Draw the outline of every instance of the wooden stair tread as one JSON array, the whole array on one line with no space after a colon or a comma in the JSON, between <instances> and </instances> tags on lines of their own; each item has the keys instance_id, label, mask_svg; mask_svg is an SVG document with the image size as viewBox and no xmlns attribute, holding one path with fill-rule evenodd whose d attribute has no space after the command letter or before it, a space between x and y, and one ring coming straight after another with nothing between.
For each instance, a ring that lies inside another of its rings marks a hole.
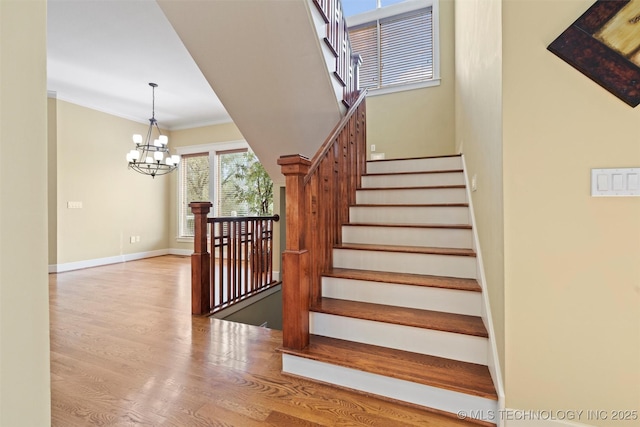
<instances>
[{"instance_id":1,"label":"wooden stair tread","mask_svg":"<svg viewBox=\"0 0 640 427\"><path fill-rule=\"evenodd\" d=\"M363 177L368 176L378 176L411 175L431 174L454 173L462 173L464 169L443 169L445 170L422 171L395 172L388 172L366 173L362 174Z\"/></svg>"},{"instance_id":2,"label":"wooden stair tread","mask_svg":"<svg viewBox=\"0 0 640 427\"><path fill-rule=\"evenodd\" d=\"M473 227L468 224L414 224L410 223L402 224L404 223L391 224L387 223L383 224L375 223L357 223L351 222L343 224L343 226L358 226L381 227L411 228L427 228L450 229L470 229Z\"/></svg>"},{"instance_id":3,"label":"wooden stair tread","mask_svg":"<svg viewBox=\"0 0 640 427\"><path fill-rule=\"evenodd\" d=\"M497 401L497 395L488 368L482 365L458 361L383 347L359 343L321 336L311 335L309 346L302 350L278 349L284 353L389 377L481 397Z\"/></svg>"},{"instance_id":4,"label":"wooden stair tread","mask_svg":"<svg viewBox=\"0 0 640 427\"><path fill-rule=\"evenodd\" d=\"M392 190L420 190L443 189L463 189L467 187L464 185L433 185L431 186L414 186L392 187L374 187L358 188L357 191L369 191Z\"/></svg>"},{"instance_id":5,"label":"wooden stair tread","mask_svg":"<svg viewBox=\"0 0 640 427\"><path fill-rule=\"evenodd\" d=\"M376 282L391 283L405 285L421 286L438 288L468 291L481 292L481 288L476 279L469 279L413 274L351 269L333 268L322 276Z\"/></svg>"},{"instance_id":6,"label":"wooden stair tread","mask_svg":"<svg viewBox=\"0 0 640 427\"><path fill-rule=\"evenodd\" d=\"M341 249L364 250L375 251L394 252L409 253L432 254L441 255L464 256L475 257L476 253L472 249L460 248L449 248L429 247L411 246L389 245L368 244L352 243L343 243L334 247L337 249Z\"/></svg>"},{"instance_id":7,"label":"wooden stair tread","mask_svg":"<svg viewBox=\"0 0 640 427\"><path fill-rule=\"evenodd\" d=\"M310 311L360 319L440 331L467 335L488 338L488 333L480 317L474 316L394 306L322 297L319 302L311 307Z\"/></svg>"},{"instance_id":8,"label":"wooden stair tread","mask_svg":"<svg viewBox=\"0 0 640 427\"><path fill-rule=\"evenodd\" d=\"M398 158L379 159L377 160L367 160L367 162L387 162L391 161L408 160L416 160L431 159L442 158L455 157L459 157L462 155L460 154L453 154L449 155L429 156L420 157Z\"/></svg>"}]
</instances>

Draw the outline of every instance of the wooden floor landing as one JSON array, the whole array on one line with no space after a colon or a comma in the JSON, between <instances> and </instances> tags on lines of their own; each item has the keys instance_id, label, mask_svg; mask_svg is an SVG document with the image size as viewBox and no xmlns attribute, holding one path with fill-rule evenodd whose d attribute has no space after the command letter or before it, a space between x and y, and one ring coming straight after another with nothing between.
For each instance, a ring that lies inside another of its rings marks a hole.
<instances>
[{"instance_id":1,"label":"wooden floor landing","mask_svg":"<svg viewBox=\"0 0 640 427\"><path fill-rule=\"evenodd\" d=\"M190 315L190 262L188 257L166 256L156 258L50 275L52 425L63 427L100 425L105 426L379 426L420 426L447 427L475 425L454 419L296 378L281 375L281 354L275 351L282 341L281 332L262 328Z\"/></svg>"}]
</instances>

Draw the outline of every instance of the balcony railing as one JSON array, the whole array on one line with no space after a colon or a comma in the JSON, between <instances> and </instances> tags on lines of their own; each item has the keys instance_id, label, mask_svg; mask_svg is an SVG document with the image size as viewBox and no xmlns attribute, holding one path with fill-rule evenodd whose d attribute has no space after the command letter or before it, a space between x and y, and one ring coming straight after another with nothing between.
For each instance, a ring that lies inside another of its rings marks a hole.
<instances>
[{"instance_id":1,"label":"balcony railing","mask_svg":"<svg viewBox=\"0 0 640 427\"><path fill-rule=\"evenodd\" d=\"M192 256L192 314L212 314L266 290L279 283L273 276L273 223L279 220L279 216L249 217L229 217L207 218L212 204L208 202L194 202L189 205L194 213L194 252Z\"/></svg>"},{"instance_id":2,"label":"balcony railing","mask_svg":"<svg viewBox=\"0 0 640 427\"><path fill-rule=\"evenodd\" d=\"M334 75L343 87L343 103L347 108L351 107L358 97L359 93L358 77L359 69L362 61L360 55L352 52L346 20L344 17L340 0L312 0L316 8L319 12L326 24L326 35L323 40L332 52L336 61L335 66Z\"/></svg>"}]
</instances>

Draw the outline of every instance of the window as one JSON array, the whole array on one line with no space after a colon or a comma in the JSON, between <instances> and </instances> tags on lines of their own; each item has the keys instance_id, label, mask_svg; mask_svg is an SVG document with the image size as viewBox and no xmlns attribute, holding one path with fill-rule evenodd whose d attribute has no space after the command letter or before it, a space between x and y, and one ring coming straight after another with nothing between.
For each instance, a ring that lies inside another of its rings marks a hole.
<instances>
[{"instance_id":1,"label":"window","mask_svg":"<svg viewBox=\"0 0 640 427\"><path fill-rule=\"evenodd\" d=\"M243 200L239 200L235 197L237 193L238 187L245 189L247 188L246 180L237 177L237 172L247 163L247 149L243 150L238 150L222 152L218 153L217 169L219 178L217 182L217 203L216 216L226 217L231 216L249 216L249 211L248 203Z\"/></svg>"},{"instance_id":2,"label":"window","mask_svg":"<svg viewBox=\"0 0 640 427\"><path fill-rule=\"evenodd\" d=\"M210 201L209 182L210 175L209 160L209 153L200 153L198 154L183 155L181 159L180 166L181 197L180 198L180 236L194 236L194 217L188 204L194 201Z\"/></svg>"},{"instance_id":3,"label":"window","mask_svg":"<svg viewBox=\"0 0 640 427\"><path fill-rule=\"evenodd\" d=\"M355 15L347 19L352 50L361 55L363 61L360 70L360 87L372 89L388 89L392 90L407 86L411 88L438 84L438 72L436 47L437 33L434 27L434 16L437 2L432 3L427 0L410 0Z\"/></svg>"},{"instance_id":4,"label":"window","mask_svg":"<svg viewBox=\"0 0 640 427\"><path fill-rule=\"evenodd\" d=\"M343 11L345 16L349 17L355 15L378 8L384 7L393 4L399 3L406 0L342 0Z\"/></svg>"},{"instance_id":5,"label":"window","mask_svg":"<svg viewBox=\"0 0 640 427\"><path fill-rule=\"evenodd\" d=\"M270 215L273 210L273 199L272 182L255 155L249 151L245 142L235 142L188 147L179 147L177 151L182 157L179 169L179 238L191 238L194 234L194 221L189 204L193 201L211 201L213 205L211 216L235 216Z\"/></svg>"}]
</instances>

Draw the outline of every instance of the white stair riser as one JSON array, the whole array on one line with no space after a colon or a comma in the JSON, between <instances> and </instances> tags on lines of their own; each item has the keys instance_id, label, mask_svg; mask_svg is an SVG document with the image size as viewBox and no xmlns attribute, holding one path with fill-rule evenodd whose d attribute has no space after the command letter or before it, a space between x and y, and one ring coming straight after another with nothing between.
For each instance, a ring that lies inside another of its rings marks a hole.
<instances>
[{"instance_id":1,"label":"white stair riser","mask_svg":"<svg viewBox=\"0 0 640 427\"><path fill-rule=\"evenodd\" d=\"M451 172L447 173L433 173L400 175L375 175L362 177L362 188L383 188L406 187L434 186L451 185L465 185L464 176L462 172Z\"/></svg>"},{"instance_id":2,"label":"white stair riser","mask_svg":"<svg viewBox=\"0 0 640 427\"><path fill-rule=\"evenodd\" d=\"M310 312L310 333L340 339L402 350L472 363L487 365L487 359L488 339L480 337L380 322L316 312Z\"/></svg>"},{"instance_id":3,"label":"white stair riser","mask_svg":"<svg viewBox=\"0 0 640 427\"><path fill-rule=\"evenodd\" d=\"M467 203L466 188L439 188L437 189L394 189L372 190L360 190L356 191L356 204L439 204L462 203Z\"/></svg>"},{"instance_id":4,"label":"white stair riser","mask_svg":"<svg viewBox=\"0 0 640 427\"><path fill-rule=\"evenodd\" d=\"M422 207L400 206L355 206L349 208L351 222L358 223L387 224L462 224L466 225L470 224L470 216L468 207Z\"/></svg>"},{"instance_id":5,"label":"white stair riser","mask_svg":"<svg viewBox=\"0 0 640 427\"><path fill-rule=\"evenodd\" d=\"M375 161L368 161L366 169L367 173L387 173L410 172L438 171L443 170L462 169L462 161L460 156L447 157L420 159L395 160Z\"/></svg>"},{"instance_id":6,"label":"white stair riser","mask_svg":"<svg viewBox=\"0 0 640 427\"><path fill-rule=\"evenodd\" d=\"M370 373L354 369L287 354L283 354L283 372L368 393L450 413L457 414L463 411L467 414L486 414L484 421L497 423L498 405L497 401L453 391ZM493 419L488 416L494 415Z\"/></svg>"},{"instance_id":7,"label":"white stair riser","mask_svg":"<svg viewBox=\"0 0 640 427\"><path fill-rule=\"evenodd\" d=\"M450 248L472 248L472 229L425 228L408 227L342 226L342 238L344 243L355 243L389 245L397 245Z\"/></svg>"},{"instance_id":8,"label":"white stair riser","mask_svg":"<svg viewBox=\"0 0 640 427\"><path fill-rule=\"evenodd\" d=\"M322 277L322 297L411 308L476 316L481 316L481 309L482 297L480 292L466 291L461 290L378 282L329 277Z\"/></svg>"},{"instance_id":9,"label":"white stair riser","mask_svg":"<svg viewBox=\"0 0 640 427\"><path fill-rule=\"evenodd\" d=\"M476 258L468 256L440 255L436 254L408 253L362 250L341 249L333 249L333 265L337 268L347 268L365 270L381 271L429 275L465 278L476 278Z\"/></svg>"}]
</instances>

